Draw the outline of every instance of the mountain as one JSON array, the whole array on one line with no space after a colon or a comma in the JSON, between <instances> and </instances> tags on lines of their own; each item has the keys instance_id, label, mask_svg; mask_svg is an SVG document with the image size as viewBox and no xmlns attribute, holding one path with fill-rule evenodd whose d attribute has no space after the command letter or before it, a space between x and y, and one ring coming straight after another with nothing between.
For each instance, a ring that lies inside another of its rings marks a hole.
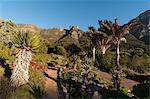
<instances>
[{"instance_id":1,"label":"mountain","mask_svg":"<svg viewBox=\"0 0 150 99\"><path fill-rule=\"evenodd\" d=\"M30 24L17 24L18 28L20 28L20 29L29 31L33 32L40 33L41 28L37 27L36 25Z\"/></svg>"},{"instance_id":2,"label":"mountain","mask_svg":"<svg viewBox=\"0 0 150 99\"><path fill-rule=\"evenodd\" d=\"M80 44L79 45L79 40L82 35L83 31L79 29L75 26L72 26L69 30L67 29L63 29L65 30L64 35L60 38L59 39L56 43L60 45L64 45L65 46L69 45L74 44L79 46Z\"/></svg>"},{"instance_id":3,"label":"mountain","mask_svg":"<svg viewBox=\"0 0 150 99\"><path fill-rule=\"evenodd\" d=\"M133 26L132 29L131 28L129 32L139 40L143 41L146 45L150 45L150 10L148 10L142 13L137 17L135 18L138 22L137 25Z\"/></svg>"},{"instance_id":4,"label":"mountain","mask_svg":"<svg viewBox=\"0 0 150 99\"><path fill-rule=\"evenodd\" d=\"M65 32L63 28L50 28L48 29L41 29L40 34L44 41L46 42L53 43L59 40L59 38L60 38L64 35L64 31Z\"/></svg>"},{"instance_id":5,"label":"mountain","mask_svg":"<svg viewBox=\"0 0 150 99\"><path fill-rule=\"evenodd\" d=\"M48 43L49 42L53 43L57 41L64 33L64 29L62 28L53 28L45 29L35 26L37 25L29 24L17 24L18 28L25 30L30 31L34 33L39 34L42 38L42 40L45 40L43 41Z\"/></svg>"},{"instance_id":6,"label":"mountain","mask_svg":"<svg viewBox=\"0 0 150 99\"><path fill-rule=\"evenodd\" d=\"M67 42L71 43L72 42L76 42L74 43L78 44L79 36L81 37L81 34L84 31L80 30L81 33L79 35L77 32L74 32L66 34L67 30L68 32L69 30L62 28L54 28L44 29L32 24L16 24L13 22L9 20L0 19L0 26L5 23L7 24L5 24L7 28L11 27L11 25L12 23L16 25L17 25L18 28L34 32L35 33L40 35L42 39L43 40L47 43L52 43L56 42L61 44L62 46L62 42L64 44ZM138 22L137 25L133 26L129 31L130 33L126 36L127 40L130 43L128 44L129 46L136 45L134 46L146 45L150 45L150 10L148 10L142 13L138 16L135 18ZM2 31L5 29L0 29L0 31ZM8 29L11 31L12 28ZM8 34L7 32L6 34Z\"/></svg>"}]
</instances>

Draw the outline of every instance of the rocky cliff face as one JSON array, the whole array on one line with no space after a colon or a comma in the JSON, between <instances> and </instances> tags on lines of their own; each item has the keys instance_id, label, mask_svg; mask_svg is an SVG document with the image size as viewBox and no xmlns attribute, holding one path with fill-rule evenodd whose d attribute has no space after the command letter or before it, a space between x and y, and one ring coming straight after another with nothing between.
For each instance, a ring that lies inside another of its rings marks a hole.
<instances>
[{"instance_id":1,"label":"rocky cliff face","mask_svg":"<svg viewBox=\"0 0 150 99\"><path fill-rule=\"evenodd\" d=\"M41 35L43 41L44 40L46 42L52 42L50 43L55 42L63 35L64 29L62 28L55 28L43 29L39 27L35 26L37 25L29 24L17 24L18 28L28 31L30 31L37 34Z\"/></svg>"},{"instance_id":2,"label":"rocky cliff face","mask_svg":"<svg viewBox=\"0 0 150 99\"><path fill-rule=\"evenodd\" d=\"M29 31L37 33L40 33L40 30L42 30L35 25L31 24L17 24L18 28L19 28L23 30Z\"/></svg>"},{"instance_id":3,"label":"rocky cliff face","mask_svg":"<svg viewBox=\"0 0 150 99\"><path fill-rule=\"evenodd\" d=\"M145 42L145 44L150 45L150 10L148 10L142 13L137 17L134 19L138 20L138 24L133 27L132 28L130 31L130 33L136 37L136 38Z\"/></svg>"}]
</instances>

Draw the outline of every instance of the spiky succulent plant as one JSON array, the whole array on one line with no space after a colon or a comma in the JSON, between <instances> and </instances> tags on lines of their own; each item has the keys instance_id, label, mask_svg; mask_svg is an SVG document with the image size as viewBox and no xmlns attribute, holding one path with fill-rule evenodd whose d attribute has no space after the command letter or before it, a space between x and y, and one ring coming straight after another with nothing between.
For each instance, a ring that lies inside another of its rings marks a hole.
<instances>
[{"instance_id":1,"label":"spiky succulent plant","mask_svg":"<svg viewBox=\"0 0 150 99\"><path fill-rule=\"evenodd\" d=\"M19 48L19 51L17 55L16 56L15 66L13 70L13 72L11 78L12 85L17 87L27 83L29 78L29 66L32 59L32 52L35 52L36 50L40 45L40 40L38 36L26 31L19 30L17 33L18 34L14 36L14 42L13 42L16 47Z\"/></svg>"},{"instance_id":2,"label":"spiky succulent plant","mask_svg":"<svg viewBox=\"0 0 150 99\"><path fill-rule=\"evenodd\" d=\"M22 49L26 49L28 51L33 51L34 52L38 47L39 49L40 43L40 41L39 36L33 34L28 31L24 31L20 30L19 32L18 30L18 34L14 36L14 42L13 42L15 46L16 47Z\"/></svg>"}]
</instances>

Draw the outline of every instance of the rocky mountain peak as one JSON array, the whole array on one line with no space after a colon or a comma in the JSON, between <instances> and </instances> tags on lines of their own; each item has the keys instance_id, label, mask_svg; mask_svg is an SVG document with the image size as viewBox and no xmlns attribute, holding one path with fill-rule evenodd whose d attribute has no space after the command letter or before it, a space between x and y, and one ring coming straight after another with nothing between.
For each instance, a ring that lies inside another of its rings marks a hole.
<instances>
[{"instance_id":1,"label":"rocky mountain peak","mask_svg":"<svg viewBox=\"0 0 150 99\"><path fill-rule=\"evenodd\" d=\"M148 25L150 24L150 10L148 10L142 13L138 16L139 19L143 24Z\"/></svg>"},{"instance_id":2,"label":"rocky mountain peak","mask_svg":"<svg viewBox=\"0 0 150 99\"><path fill-rule=\"evenodd\" d=\"M145 44L146 44L150 45L150 10L148 10L142 13L137 17L135 18L138 22L139 23L131 28L133 29L130 29L130 33L136 37L136 38L145 42Z\"/></svg>"}]
</instances>

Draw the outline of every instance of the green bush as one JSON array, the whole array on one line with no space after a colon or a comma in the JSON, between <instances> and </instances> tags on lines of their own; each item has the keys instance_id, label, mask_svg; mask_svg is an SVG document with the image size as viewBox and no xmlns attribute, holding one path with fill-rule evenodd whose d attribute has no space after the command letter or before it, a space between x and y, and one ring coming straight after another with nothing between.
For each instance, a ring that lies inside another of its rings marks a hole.
<instances>
[{"instance_id":1,"label":"green bush","mask_svg":"<svg viewBox=\"0 0 150 99\"><path fill-rule=\"evenodd\" d=\"M93 93L90 88L91 86L96 84L98 81L99 80L95 73L93 71L93 67L88 65L88 64L85 63L85 64L82 63L79 69L78 67L77 70L75 70L71 67L73 66L69 66L68 68L64 69L61 70L61 78L63 86L67 89L67 93L68 92L70 96L73 96L77 98L86 98L90 97Z\"/></svg>"},{"instance_id":2,"label":"green bush","mask_svg":"<svg viewBox=\"0 0 150 99\"><path fill-rule=\"evenodd\" d=\"M104 56L99 49L98 51L97 49L96 54L96 64L97 68L101 70L106 72L110 72L112 68L113 69L115 66L115 53L109 51L108 50Z\"/></svg>"},{"instance_id":3,"label":"green bush","mask_svg":"<svg viewBox=\"0 0 150 99\"><path fill-rule=\"evenodd\" d=\"M29 92L34 98L39 99L37 98L42 98L45 94L44 89L42 88L38 85L31 85L30 88L31 86L31 90L29 90Z\"/></svg>"},{"instance_id":4,"label":"green bush","mask_svg":"<svg viewBox=\"0 0 150 99\"><path fill-rule=\"evenodd\" d=\"M66 56L67 54L66 49L62 46L53 46L49 47L47 52L48 54L50 53L59 54L57 55L62 55Z\"/></svg>"},{"instance_id":5,"label":"green bush","mask_svg":"<svg viewBox=\"0 0 150 99\"><path fill-rule=\"evenodd\" d=\"M49 65L50 66L63 65L64 65L64 64L68 59L64 56L51 53L51 54L37 53L33 56L35 60L42 64Z\"/></svg>"},{"instance_id":6,"label":"green bush","mask_svg":"<svg viewBox=\"0 0 150 99\"><path fill-rule=\"evenodd\" d=\"M42 53L37 53L33 55L34 59L38 61L39 63L44 64L46 65L49 61L51 57L50 55Z\"/></svg>"},{"instance_id":7,"label":"green bush","mask_svg":"<svg viewBox=\"0 0 150 99\"><path fill-rule=\"evenodd\" d=\"M65 56L53 54L54 53L50 54L50 57L47 63L48 63L48 66L55 66L53 67L60 65L58 66L63 65L64 65L67 60L68 62L68 60Z\"/></svg>"},{"instance_id":8,"label":"green bush","mask_svg":"<svg viewBox=\"0 0 150 99\"><path fill-rule=\"evenodd\" d=\"M131 94L131 92L127 87L123 86L124 87L120 87L120 92L128 96L129 97L133 97L134 96L132 92Z\"/></svg>"},{"instance_id":9,"label":"green bush","mask_svg":"<svg viewBox=\"0 0 150 99\"><path fill-rule=\"evenodd\" d=\"M102 98L107 99L121 99L125 98L126 99L130 99L130 97L123 92L121 91L117 91L111 88L103 88L99 90L99 92L102 96Z\"/></svg>"},{"instance_id":10,"label":"green bush","mask_svg":"<svg viewBox=\"0 0 150 99\"><path fill-rule=\"evenodd\" d=\"M70 54L68 55L77 55L81 52L81 48L77 45L75 44L71 44L65 47L66 51Z\"/></svg>"},{"instance_id":11,"label":"green bush","mask_svg":"<svg viewBox=\"0 0 150 99\"><path fill-rule=\"evenodd\" d=\"M125 67L122 71L126 74L126 78L128 78L139 82L150 81L150 75L146 74L143 74L142 72L142 74L129 69L125 69Z\"/></svg>"},{"instance_id":12,"label":"green bush","mask_svg":"<svg viewBox=\"0 0 150 99\"><path fill-rule=\"evenodd\" d=\"M134 87L133 85L133 91L134 95L140 98L150 98L150 82L146 82L144 83L135 85Z\"/></svg>"}]
</instances>

